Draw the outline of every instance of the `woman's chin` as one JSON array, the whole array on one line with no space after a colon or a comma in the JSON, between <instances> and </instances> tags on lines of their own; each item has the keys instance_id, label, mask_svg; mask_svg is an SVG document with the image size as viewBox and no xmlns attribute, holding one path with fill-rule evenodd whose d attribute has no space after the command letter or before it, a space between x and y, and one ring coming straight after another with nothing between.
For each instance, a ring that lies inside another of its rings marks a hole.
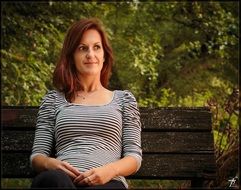
<instances>
[{"instance_id":1,"label":"woman's chin","mask_svg":"<svg viewBox=\"0 0 241 190\"><path fill-rule=\"evenodd\" d=\"M94 69L90 70L86 70L81 72L81 74L87 76L88 75L93 76L100 75L100 71L98 69L98 71Z\"/></svg>"}]
</instances>

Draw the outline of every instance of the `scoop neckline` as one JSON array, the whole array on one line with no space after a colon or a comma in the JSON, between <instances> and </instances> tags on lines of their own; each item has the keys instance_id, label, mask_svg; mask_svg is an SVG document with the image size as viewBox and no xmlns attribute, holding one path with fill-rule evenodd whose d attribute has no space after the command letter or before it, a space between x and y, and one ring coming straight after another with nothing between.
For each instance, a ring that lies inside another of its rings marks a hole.
<instances>
[{"instance_id":1,"label":"scoop neckline","mask_svg":"<svg viewBox=\"0 0 241 190\"><path fill-rule=\"evenodd\" d=\"M74 103L68 102L64 94L63 95L65 102L67 102L69 104L78 106L87 107L99 107L106 106L110 104L114 101L116 94L116 90L111 91L113 92L112 98L111 98L110 102L109 102L105 104L97 105L90 105L78 103Z\"/></svg>"}]
</instances>

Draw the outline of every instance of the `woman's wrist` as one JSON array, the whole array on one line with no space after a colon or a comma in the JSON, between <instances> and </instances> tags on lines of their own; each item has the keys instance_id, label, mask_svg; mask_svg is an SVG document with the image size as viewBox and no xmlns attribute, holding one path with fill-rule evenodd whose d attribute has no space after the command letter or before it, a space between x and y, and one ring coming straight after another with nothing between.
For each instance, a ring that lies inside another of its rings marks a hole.
<instances>
[{"instance_id":1,"label":"woman's wrist","mask_svg":"<svg viewBox=\"0 0 241 190\"><path fill-rule=\"evenodd\" d=\"M34 169L38 172L44 171L47 170L48 166L47 167L48 163L47 165L48 159L48 157L44 155L37 155L33 157L32 161L32 165Z\"/></svg>"},{"instance_id":2,"label":"woman's wrist","mask_svg":"<svg viewBox=\"0 0 241 190\"><path fill-rule=\"evenodd\" d=\"M49 162L50 162L52 158L48 157L45 157L44 159L44 163L43 167L44 165L44 170L49 170L50 166L49 167Z\"/></svg>"},{"instance_id":3,"label":"woman's wrist","mask_svg":"<svg viewBox=\"0 0 241 190\"><path fill-rule=\"evenodd\" d=\"M117 164L111 163L110 162L109 166L112 171L113 171L113 175L115 175L112 177L116 177L120 176L119 170L117 166L115 165Z\"/></svg>"}]
</instances>

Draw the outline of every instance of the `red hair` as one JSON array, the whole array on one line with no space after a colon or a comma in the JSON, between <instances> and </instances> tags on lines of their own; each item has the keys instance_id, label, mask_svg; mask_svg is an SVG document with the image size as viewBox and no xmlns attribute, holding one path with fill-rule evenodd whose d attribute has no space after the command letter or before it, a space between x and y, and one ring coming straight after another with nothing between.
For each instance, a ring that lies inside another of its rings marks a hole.
<instances>
[{"instance_id":1,"label":"red hair","mask_svg":"<svg viewBox=\"0 0 241 190\"><path fill-rule=\"evenodd\" d=\"M53 75L53 83L54 87L61 92L65 94L67 100L70 101L74 98L75 92L81 89L81 85L78 79L77 74L77 70L74 63L74 58L73 56L75 51L78 46L84 32L90 29L94 29L98 31L100 35L102 40L102 44L104 51L104 56L105 60L103 64L103 67L101 71L101 75L100 77L101 83L106 89L108 86L109 80L113 63L113 53L105 32L99 20L95 18L88 19L82 19L76 22L69 28L65 37L61 53L55 69Z\"/></svg>"}]
</instances>

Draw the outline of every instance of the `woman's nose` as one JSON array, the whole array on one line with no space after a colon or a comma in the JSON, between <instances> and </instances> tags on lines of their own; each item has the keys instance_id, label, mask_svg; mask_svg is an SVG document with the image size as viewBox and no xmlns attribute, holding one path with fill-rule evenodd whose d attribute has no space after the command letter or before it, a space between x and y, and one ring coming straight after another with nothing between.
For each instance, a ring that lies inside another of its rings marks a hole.
<instances>
[{"instance_id":1,"label":"woman's nose","mask_svg":"<svg viewBox=\"0 0 241 190\"><path fill-rule=\"evenodd\" d=\"M87 58L90 58L94 56L94 51L90 48L89 48L86 55Z\"/></svg>"}]
</instances>

